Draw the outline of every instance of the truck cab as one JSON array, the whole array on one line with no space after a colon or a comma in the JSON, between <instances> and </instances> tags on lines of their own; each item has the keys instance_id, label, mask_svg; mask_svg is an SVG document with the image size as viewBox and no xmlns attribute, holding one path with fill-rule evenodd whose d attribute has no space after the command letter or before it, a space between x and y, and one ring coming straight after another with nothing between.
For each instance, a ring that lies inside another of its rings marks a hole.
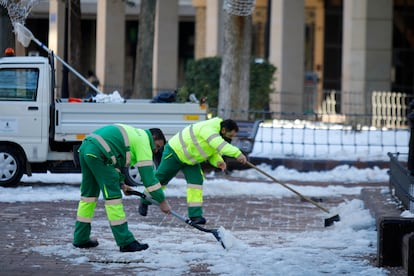
<instances>
[{"instance_id":1,"label":"truck cab","mask_svg":"<svg viewBox=\"0 0 414 276\"><path fill-rule=\"evenodd\" d=\"M44 57L6 57L0 59L0 104L1 108L0 127L0 181L7 183L13 182L25 172L26 162L43 162L47 160L48 150L48 144L49 122L44 118L49 118L50 112L51 70L48 59Z\"/></svg>"}]
</instances>

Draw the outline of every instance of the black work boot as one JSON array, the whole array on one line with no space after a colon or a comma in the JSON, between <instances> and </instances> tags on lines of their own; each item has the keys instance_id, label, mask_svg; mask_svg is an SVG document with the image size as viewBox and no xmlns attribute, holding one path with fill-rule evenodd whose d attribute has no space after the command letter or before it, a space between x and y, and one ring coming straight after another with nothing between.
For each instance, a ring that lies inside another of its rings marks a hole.
<instances>
[{"instance_id":1,"label":"black work boot","mask_svg":"<svg viewBox=\"0 0 414 276\"><path fill-rule=\"evenodd\" d=\"M206 220L205 218L201 216L196 216L198 217L190 217L190 220L196 224L206 224Z\"/></svg>"},{"instance_id":2,"label":"black work boot","mask_svg":"<svg viewBox=\"0 0 414 276\"><path fill-rule=\"evenodd\" d=\"M141 201L138 209L139 214L142 216L147 216L148 208L149 205L142 202Z\"/></svg>"},{"instance_id":3,"label":"black work boot","mask_svg":"<svg viewBox=\"0 0 414 276\"><path fill-rule=\"evenodd\" d=\"M133 252L145 250L149 247L148 244L142 243L137 242L139 241L133 241L133 242L125 246L121 246L120 249L121 252Z\"/></svg>"},{"instance_id":4,"label":"black work boot","mask_svg":"<svg viewBox=\"0 0 414 276\"><path fill-rule=\"evenodd\" d=\"M97 247L99 244L97 240L90 240L86 242L81 244L77 244L73 243L74 246L78 248L90 248Z\"/></svg>"}]
</instances>

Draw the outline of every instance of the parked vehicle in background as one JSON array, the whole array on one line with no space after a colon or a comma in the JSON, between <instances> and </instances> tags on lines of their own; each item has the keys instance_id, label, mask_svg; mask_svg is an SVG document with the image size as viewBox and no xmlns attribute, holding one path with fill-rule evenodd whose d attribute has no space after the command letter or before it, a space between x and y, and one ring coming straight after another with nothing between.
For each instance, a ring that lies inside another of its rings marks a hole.
<instances>
[{"instance_id":1,"label":"parked vehicle in background","mask_svg":"<svg viewBox=\"0 0 414 276\"><path fill-rule=\"evenodd\" d=\"M55 97L53 60L48 58L36 56L27 56L23 57L8 57L0 58L0 186L18 186L23 174L30 176L33 172L52 172L56 173L81 172L76 160L77 149L85 137L94 130L107 124L122 123L145 129L156 127L163 131L167 139L187 125L207 119L207 111L205 106L194 103L151 103L151 99L139 100L125 100L114 103L109 101L100 103L83 101L78 99L60 99ZM127 174L127 184L132 185L139 183L139 175L136 168L130 168Z\"/></svg>"}]
</instances>

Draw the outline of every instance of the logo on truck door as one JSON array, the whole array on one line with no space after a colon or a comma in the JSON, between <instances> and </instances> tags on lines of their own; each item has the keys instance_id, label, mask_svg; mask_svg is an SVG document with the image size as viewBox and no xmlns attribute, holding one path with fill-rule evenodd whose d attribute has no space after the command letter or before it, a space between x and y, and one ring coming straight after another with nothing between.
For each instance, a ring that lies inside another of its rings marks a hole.
<instances>
[{"instance_id":1,"label":"logo on truck door","mask_svg":"<svg viewBox=\"0 0 414 276\"><path fill-rule=\"evenodd\" d=\"M4 134L17 133L18 125L17 119L13 118L7 119L9 118L1 118L0 121L0 133Z\"/></svg>"}]
</instances>

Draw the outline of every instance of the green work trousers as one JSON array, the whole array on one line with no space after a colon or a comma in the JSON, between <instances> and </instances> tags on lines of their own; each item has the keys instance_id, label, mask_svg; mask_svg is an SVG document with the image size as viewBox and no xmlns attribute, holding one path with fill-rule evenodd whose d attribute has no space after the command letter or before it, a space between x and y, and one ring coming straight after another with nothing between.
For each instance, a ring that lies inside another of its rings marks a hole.
<instances>
[{"instance_id":1,"label":"green work trousers","mask_svg":"<svg viewBox=\"0 0 414 276\"><path fill-rule=\"evenodd\" d=\"M133 234L129 231L121 199L122 195L120 189L120 185L121 175L119 171L114 168L116 167L107 160L96 145L90 141L84 141L79 150L79 156L82 173L82 180L80 189L81 193L81 199L78 206L77 216L78 216L75 226L73 244L82 244L86 242L90 239L91 229L91 224L97 199L101 190L105 201L105 209L113 235L118 246L124 246L129 244L135 240Z\"/></svg>"},{"instance_id":2,"label":"green work trousers","mask_svg":"<svg viewBox=\"0 0 414 276\"><path fill-rule=\"evenodd\" d=\"M172 178L175 177L180 170L182 171L185 177L187 184L187 194L188 216L193 217L202 216L203 212L202 203L203 203L202 192L202 188L204 177L200 164L190 165L184 163L179 160L177 156L168 144L167 144L164 149L161 162L156 172L156 178L160 181L161 185L167 185Z\"/></svg>"}]
</instances>

